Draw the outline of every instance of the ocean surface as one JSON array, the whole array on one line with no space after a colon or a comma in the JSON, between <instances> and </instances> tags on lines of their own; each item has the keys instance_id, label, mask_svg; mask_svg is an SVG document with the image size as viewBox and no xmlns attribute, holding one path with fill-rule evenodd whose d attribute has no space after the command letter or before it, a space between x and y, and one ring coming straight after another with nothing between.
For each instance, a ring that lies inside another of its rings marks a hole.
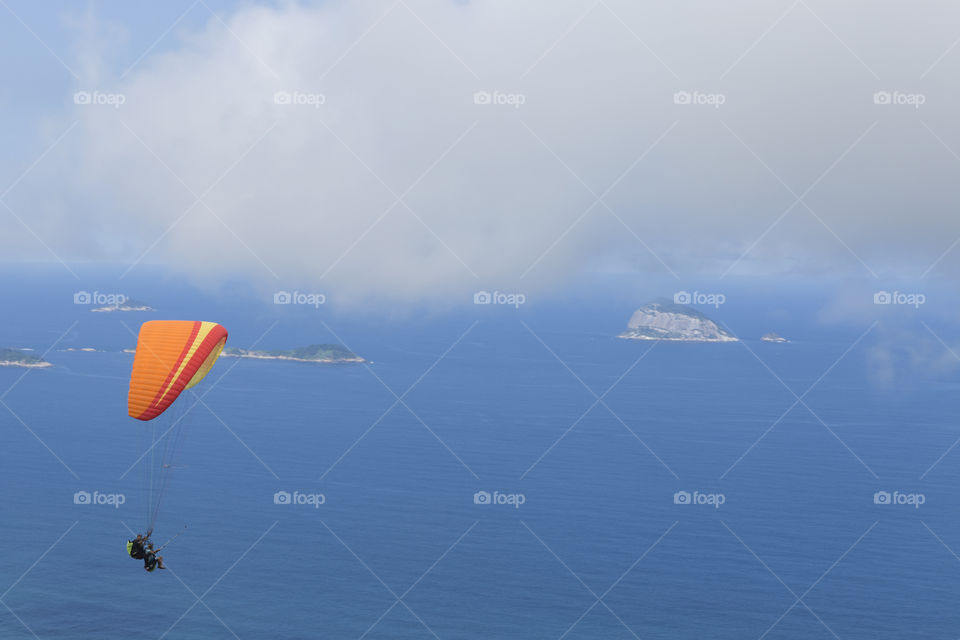
<instances>
[{"instance_id":1,"label":"ocean surface","mask_svg":"<svg viewBox=\"0 0 960 640\"><path fill-rule=\"evenodd\" d=\"M407 320L356 319L308 307L279 316L162 289L147 297L157 312L97 314L68 301L77 284L59 280L39 293L7 284L0 345L35 349L56 366L43 371L0 367L0 639L256 638L952 638L960 635L960 519L959 378L948 376L890 389L870 380L870 324L840 335L803 334L790 344L659 344L615 339L630 310L591 315L490 308ZM206 380L180 400L183 429L153 538L159 543L183 531L163 553L170 570L148 574L124 552L129 532L147 526L151 428L126 416L126 392L136 331L143 320L162 318L215 320L228 327L231 346L276 348L340 341L372 362L367 366L221 359ZM74 504L76 492L122 497L123 504Z\"/></svg>"}]
</instances>

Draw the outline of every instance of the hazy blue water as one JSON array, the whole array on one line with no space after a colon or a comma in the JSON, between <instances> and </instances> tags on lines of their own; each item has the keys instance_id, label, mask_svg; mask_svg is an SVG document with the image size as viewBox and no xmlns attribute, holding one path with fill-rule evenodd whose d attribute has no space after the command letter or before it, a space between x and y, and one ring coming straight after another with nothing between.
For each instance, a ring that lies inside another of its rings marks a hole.
<instances>
[{"instance_id":1,"label":"hazy blue water","mask_svg":"<svg viewBox=\"0 0 960 640\"><path fill-rule=\"evenodd\" d=\"M144 526L145 467L120 478L149 443L144 426L126 417L126 381L132 356L117 351L132 344L142 314L86 314L54 298L5 317L3 343L44 349L77 319L61 347L101 346L107 353L50 352L55 369L29 372L0 368L0 391L17 384L3 400L21 421L0 405L0 597L18 617L0 605L0 638L51 638L160 638L222 638L422 638L495 638L735 638L780 638L956 637L960 629L960 563L948 548L960 551L957 449L922 476L960 435L956 380L890 393L868 385L864 355L868 337L804 399L836 436L800 405L730 469L795 399L743 345L658 345L634 366L650 344L613 340L611 326L587 330L583 318L553 318L529 313L457 315L418 324L381 325L304 312L281 319L261 344L275 348L331 339L320 318L355 350L374 361L371 372L360 366L321 366L222 359L199 392L210 392L187 416L183 443L155 536L160 541L189 526L165 553L172 571L150 575L125 555L126 526ZM745 343L800 395L849 348L855 336L782 345ZM272 325L273 317L197 305L160 311L151 318L192 314L225 323L235 346L248 346ZM924 493L921 509L873 504L875 490ZM125 493L122 508L72 504L75 490ZM276 490L323 493L327 502L319 508L273 504ZM673 504L677 490L724 493L722 508ZM472 503L477 490L524 493L522 508ZM477 320L481 321L414 388L399 406L385 384L401 395ZM603 401L585 414L600 394L630 369Z\"/></svg>"}]
</instances>

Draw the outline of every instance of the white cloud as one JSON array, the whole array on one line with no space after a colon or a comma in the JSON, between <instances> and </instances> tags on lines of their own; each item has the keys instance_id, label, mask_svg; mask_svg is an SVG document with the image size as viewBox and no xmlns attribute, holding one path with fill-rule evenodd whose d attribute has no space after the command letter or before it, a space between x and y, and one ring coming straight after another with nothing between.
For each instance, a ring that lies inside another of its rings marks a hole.
<instances>
[{"instance_id":1,"label":"white cloud","mask_svg":"<svg viewBox=\"0 0 960 640\"><path fill-rule=\"evenodd\" d=\"M365 1L244 8L184 35L177 46L148 57L123 80L107 82L99 69L97 89L126 97L121 108L77 106L67 115L81 124L15 196L31 207L30 223L55 251L69 258L136 259L170 262L201 277L248 275L268 285L304 284L349 297L384 295L406 300L440 297L488 286L549 287L592 264L618 256L657 276L667 273L660 259L680 275L724 273L796 199L771 171L799 195L844 155L816 187L797 205L736 265L734 273L851 271L895 269L919 276L960 235L953 181L960 164L926 128L959 150L954 83L960 54L946 56L922 81L921 75L954 40L942 26L960 17L958 8L915 9L914 24L861 19L877 10L864 2L850 8L814 8L843 44L801 5L753 48L749 48L786 8L748 1L734 13L717 7L611 1L597 6L568 32L587 7L578 2L399 4ZM874 91L899 88L928 95L922 110L873 104ZM14 221L2 220L10 254L44 252ZM674 104L677 91L723 94L722 106ZM477 90L515 96L504 104L475 104ZM277 91L301 96L302 104L275 104ZM888 58L891 37L902 43L897 60ZM584 213L622 175L605 202ZM945 275L953 255L932 273ZM193 206L192 190L209 204ZM621 174L660 139L626 176Z\"/></svg>"}]
</instances>

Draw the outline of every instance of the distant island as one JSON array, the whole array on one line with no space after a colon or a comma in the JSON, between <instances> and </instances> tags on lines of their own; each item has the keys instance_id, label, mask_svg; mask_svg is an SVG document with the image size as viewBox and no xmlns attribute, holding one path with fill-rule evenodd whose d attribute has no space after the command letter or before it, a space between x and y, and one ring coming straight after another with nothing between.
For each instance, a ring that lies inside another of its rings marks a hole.
<instances>
[{"instance_id":1,"label":"distant island","mask_svg":"<svg viewBox=\"0 0 960 640\"><path fill-rule=\"evenodd\" d=\"M761 340L766 342L781 343L786 343L790 341L774 332L770 332L765 334L761 338Z\"/></svg>"},{"instance_id":2,"label":"distant island","mask_svg":"<svg viewBox=\"0 0 960 640\"><path fill-rule=\"evenodd\" d=\"M705 315L694 309L685 305L681 305L665 299L659 299L636 310L628 323L628 329L617 337L625 339L677 341L688 342L737 342L738 338L722 328Z\"/></svg>"},{"instance_id":3,"label":"distant island","mask_svg":"<svg viewBox=\"0 0 960 640\"><path fill-rule=\"evenodd\" d=\"M44 368L53 366L52 364L38 357L17 349L12 349L2 348L0 351L0 366L14 366L32 368Z\"/></svg>"},{"instance_id":4,"label":"distant island","mask_svg":"<svg viewBox=\"0 0 960 640\"><path fill-rule=\"evenodd\" d=\"M128 299L121 303L90 309L91 312L132 312L153 311L154 309L145 303L130 299Z\"/></svg>"},{"instance_id":5,"label":"distant island","mask_svg":"<svg viewBox=\"0 0 960 640\"><path fill-rule=\"evenodd\" d=\"M272 360L283 360L303 362L334 363L362 363L367 361L363 358L358 356L341 345L333 344L315 344L290 350L253 350L229 347L224 350L222 355L226 357L235 357Z\"/></svg>"}]
</instances>

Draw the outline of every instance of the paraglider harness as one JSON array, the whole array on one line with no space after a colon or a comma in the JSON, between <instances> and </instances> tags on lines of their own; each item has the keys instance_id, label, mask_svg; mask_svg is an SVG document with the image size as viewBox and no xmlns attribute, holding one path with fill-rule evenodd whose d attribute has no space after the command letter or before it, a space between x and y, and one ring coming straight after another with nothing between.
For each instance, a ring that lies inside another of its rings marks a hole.
<instances>
[{"instance_id":1,"label":"paraglider harness","mask_svg":"<svg viewBox=\"0 0 960 640\"><path fill-rule=\"evenodd\" d=\"M130 556L135 559L144 559L146 552L146 545L149 544L149 532L146 536L138 536L139 539L129 540L127 542L127 551Z\"/></svg>"}]
</instances>

